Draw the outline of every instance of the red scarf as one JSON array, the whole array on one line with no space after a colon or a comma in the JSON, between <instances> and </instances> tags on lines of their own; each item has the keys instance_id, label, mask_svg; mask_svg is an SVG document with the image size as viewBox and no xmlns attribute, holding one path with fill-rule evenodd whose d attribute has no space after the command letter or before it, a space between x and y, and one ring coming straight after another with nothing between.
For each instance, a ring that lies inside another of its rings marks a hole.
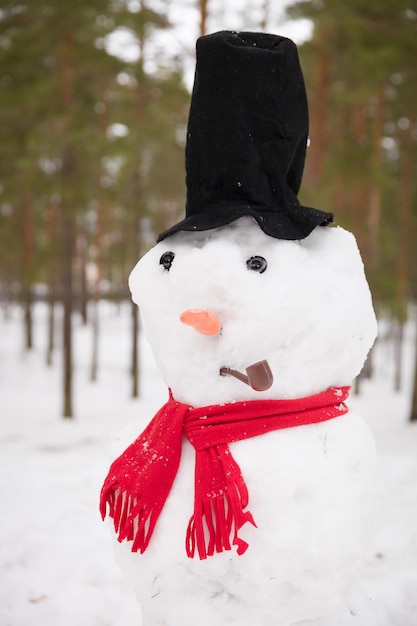
<instances>
[{"instance_id":1,"label":"red scarf","mask_svg":"<svg viewBox=\"0 0 417 626\"><path fill-rule=\"evenodd\" d=\"M186 550L189 557L194 557L196 545L200 559L231 548L230 538L233 531L233 545L237 546L237 554L243 554L249 545L238 537L238 531L247 522L256 525L250 512L244 510L248 504L248 491L239 466L232 457L228 443L260 435L273 430L321 422L345 414L348 410L344 402L349 392L349 387L340 387L304 398L284 400L258 400L201 407L197 408L175 401L171 393L168 401L158 412L143 432L111 466L101 492L100 509L103 520L108 512L113 519L119 541L132 541L132 551L143 553L147 547L179 467L183 432L196 450L194 511L188 526L186 538Z\"/></svg>"}]
</instances>

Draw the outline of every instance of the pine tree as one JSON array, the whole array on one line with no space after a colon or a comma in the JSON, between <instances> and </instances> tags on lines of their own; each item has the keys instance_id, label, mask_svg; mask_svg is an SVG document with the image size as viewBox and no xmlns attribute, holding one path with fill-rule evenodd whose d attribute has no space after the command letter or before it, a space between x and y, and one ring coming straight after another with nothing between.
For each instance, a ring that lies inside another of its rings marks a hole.
<instances>
[{"instance_id":1,"label":"pine tree","mask_svg":"<svg viewBox=\"0 0 417 626\"><path fill-rule=\"evenodd\" d=\"M72 320L76 300L80 300L81 287L73 267L78 264L79 236L85 237L89 247L86 257L110 272L110 260L120 262L113 251L117 245L124 250L123 267L111 272L125 285L127 269L137 261L138 251L123 241L124 232L134 233L128 238L137 243L142 216L152 217L154 207L165 202L177 212L180 208L177 158L171 161L166 171L162 169L157 157L175 152L178 147L177 128L181 125L186 94L179 73L156 68L151 76L144 71L143 64L127 63L106 53L106 38L119 26L142 32L166 26L166 20L142 4L141 10L133 13L122 0L62 3L58 0L33 0L16 4L11 0L5 0L0 15L0 84L2 88L2 107L0 111L0 177L3 193L3 210L0 218L7 227L3 230L15 244L3 246L0 271L2 280L16 279L27 291L28 312L32 285L39 280L50 282L50 295L56 293L63 304L63 388L63 415L70 418L73 414L72 353ZM90 230L80 232L80 224L90 224ZM119 128L126 129L126 136L113 132ZM55 217L51 228L51 206ZM114 231L116 220L122 227Z\"/></svg>"},{"instance_id":2,"label":"pine tree","mask_svg":"<svg viewBox=\"0 0 417 626\"><path fill-rule=\"evenodd\" d=\"M417 237L416 216L412 209L416 193L416 158L417 140L414 104L416 96L417 12L404 0L357 0L347 3L340 0L322 0L318 2L296 2L288 9L292 17L308 17L314 24L312 40L301 47L311 105L311 144L307 164L304 189L308 203L314 206L319 202L327 210L333 210L337 221L355 233L361 250L377 309L389 312L396 319L397 335L395 388L400 389L402 376L402 348L403 328L410 300L416 291L412 281L417 279L412 272L411 256Z\"/></svg>"}]
</instances>

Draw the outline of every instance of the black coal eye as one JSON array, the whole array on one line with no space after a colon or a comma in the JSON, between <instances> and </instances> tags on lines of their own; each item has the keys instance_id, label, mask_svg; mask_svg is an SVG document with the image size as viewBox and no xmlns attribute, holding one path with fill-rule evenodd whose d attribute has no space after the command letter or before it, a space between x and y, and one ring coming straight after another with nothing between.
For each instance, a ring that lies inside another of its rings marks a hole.
<instances>
[{"instance_id":1,"label":"black coal eye","mask_svg":"<svg viewBox=\"0 0 417 626\"><path fill-rule=\"evenodd\" d=\"M166 251L168 252L163 253L161 257L159 262L163 267L166 271L169 271L173 262L175 255L175 253L171 251Z\"/></svg>"},{"instance_id":2,"label":"black coal eye","mask_svg":"<svg viewBox=\"0 0 417 626\"><path fill-rule=\"evenodd\" d=\"M260 273L264 273L267 268L267 262L265 258L261 256L254 256L249 258L246 262L246 263L248 270L254 271Z\"/></svg>"}]
</instances>

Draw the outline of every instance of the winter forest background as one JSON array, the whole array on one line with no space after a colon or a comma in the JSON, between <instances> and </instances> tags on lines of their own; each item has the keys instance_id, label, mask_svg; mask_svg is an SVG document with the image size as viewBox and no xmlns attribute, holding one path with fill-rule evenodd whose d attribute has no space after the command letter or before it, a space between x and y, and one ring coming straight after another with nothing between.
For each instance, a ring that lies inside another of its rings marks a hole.
<instances>
[{"instance_id":1,"label":"winter forest background","mask_svg":"<svg viewBox=\"0 0 417 626\"><path fill-rule=\"evenodd\" d=\"M4 321L13 302L22 306L26 348L30 350L34 342L32 305L41 298L49 304L47 362L52 364L54 349L59 345L63 355L53 365L63 367L62 416L73 417L73 321L77 315L92 328L91 380L96 380L100 364L98 300L105 298L117 302L128 299L127 277L135 262L155 240L154 236L178 220L184 208L184 144L193 68L195 38L202 33L224 28L234 28L288 33L288 19L300 42L300 54L310 103L311 133L305 173L300 199L308 205L334 212L337 223L353 231L358 239L378 314L389 320L396 343L395 388L401 388L403 328L417 293L417 234L416 189L417 6L408 0L317 0L287 4L263 0L221 3L217 0L96 0L65 3L56 0L4 1L0 13L0 293ZM131 394L139 394L137 309L132 310L131 383ZM417 419L417 392L409 419ZM363 375L371 375L371 358Z\"/></svg>"},{"instance_id":2,"label":"winter forest background","mask_svg":"<svg viewBox=\"0 0 417 626\"><path fill-rule=\"evenodd\" d=\"M417 287L417 5L415 0L318 0L293 2L272 0L38 0L2 0L0 14L0 416L11 464L3 476L10 490L19 474L12 470L18 427L9 425L21 418L20 432L46 452L57 452L55 471L92 470L80 446L98 444L101 455L113 430L135 416L135 401L157 408L159 399L150 398L157 374L145 366L147 345L141 340L137 307L131 305L126 280L136 261L154 244L156 235L181 218L185 200L184 163L185 133L193 74L195 40L200 34L223 29L258 30L291 36L298 43L310 107L310 141L300 200L307 205L334 212L336 222L357 235L380 324L380 338L354 388L359 408L371 389L389 393L384 408L390 411L384 440L397 447L403 463L383 466L397 504L406 480L417 482L417 465L407 464L417 423L416 311ZM70 591L54 601L66 605L67 621L53 612L37 622L23 613L14 621L3 621L14 626L39 623L70 624L72 614L80 625L130 623L116 603L106 610L118 616L104 621L79 618ZM11 588L30 588L38 574L20 556L18 572L11 568ZM409 609L389 625L412 626L417 618L415 600L393 599ZM93 407L97 410L81 439L69 428ZM103 586L110 599L114 581L110 573L100 590L89 588L90 603L103 601ZM50 537L34 527L40 557L47 557ZM9 528L23 536L24 501ZM86 558L77 541L67 547L79 565ZM35 588L25 603L40 604L47 598ZM4 564L17 560L7 544ZM403 438L394 433L394 424L404 424ZM98 544L102 537L90 539L97 551L109 549ZM68 489L86 489L84 477ZM110 564L101 555L98 564L103 573ZM97 460L97 484L105 467ZM44 496L35 489L32 494L42 505ZM31 447L18 448L26 460ZM410 509L403 513L411 528ZM44 418L50 410L56 423ZM97 569L88 559L84 568ZM63 536L72 537L69 526Z\"/></svg>"}]
</instances>

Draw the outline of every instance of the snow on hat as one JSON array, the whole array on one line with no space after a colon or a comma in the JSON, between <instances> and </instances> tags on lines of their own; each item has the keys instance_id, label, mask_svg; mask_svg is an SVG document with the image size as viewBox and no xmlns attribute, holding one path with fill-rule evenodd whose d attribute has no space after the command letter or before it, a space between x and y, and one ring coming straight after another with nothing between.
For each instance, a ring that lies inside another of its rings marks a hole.
<instances>
[{"instance_id":1,"label":"snow on hat","mask_svg":"<svg viewBox=\"0 0 417 626\"><path fill-rule=\"evenodd\" d=\"M158 242L179 231L202 231L226 225L243 216L252 216L265 233L275 238L293 240L305 238L316 226L329 224L333 219L332 214L301 205L297 198L303 173L308 135L308 108L304 82L296 45L289 38L263 33L222 31L198 38L196 68L188 123L186 153L187 189L186 218L159 235Z\"/></svg>"}]
</instances>

